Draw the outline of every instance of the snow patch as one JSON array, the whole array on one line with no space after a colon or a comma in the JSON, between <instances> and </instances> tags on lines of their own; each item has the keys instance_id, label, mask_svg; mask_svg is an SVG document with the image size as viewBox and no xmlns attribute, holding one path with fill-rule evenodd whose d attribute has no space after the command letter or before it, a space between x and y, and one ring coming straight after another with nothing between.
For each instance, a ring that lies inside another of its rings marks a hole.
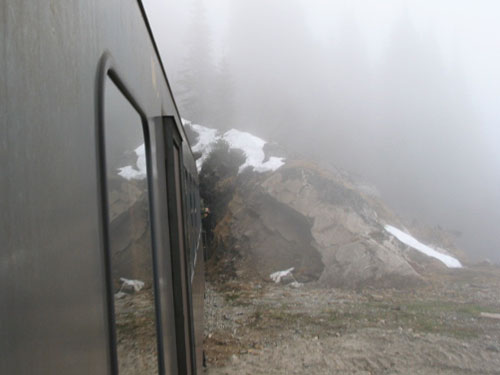
<instances>
[{"instance_id":1,"label":"snow patch","mask_svg":"<svg viewBox=\"0 0 500 375\"><path fill-rule=\"evenodd\" d=\"M147 176L146 161L145 152L145 148L144 144L142 144L134 150L137 156L136 167L130 165L118 169L118 174L122 177L128 180L134 179L139 180L145 179Z\"/></svg>"},{"instance_id":2,"label":"snow patch","mask_svg":"<svg viewBox=\"0 0 500 375\"><path fill-rule=\"evenodd\" d=\"M120 291L123 289L132 289L136 292L138 292L144 288L144 282L139 280L133 280L124 278L120 278L121 282L122 280L122 285Z\"/></svg>"},{"instance_id":3,"label":"snow patch","mask_svg":"<svg viewBox=\"0 0 500 375\"><path fill-rule=\"evenodd\" d=\"M270 157L268 161L264 162L265 156L264 149L265 141L249 133L243 132L232 128L223 135L223 139L229 144L232 149L239 149L244 152L246 159L245 163L239 168L239 173L248 167L252 167L257 172L261 172L274 171L284 164L283 158L275 157Z\"/></svg>"},{"instance_id":4,"label":"snow patch","mask_svg":"<svg viewBox=\"0 0 500 375\"><path fill-rule=\"evenodd\" d=\"M192 148L193 152L199 152L203 155L197 161L197 167L199 171L212 150L216 142L220 140L226 141L231 149L237 149L243 151L246 159L243 165L239 167L239 172L243 171L245 168L250 167L255 171L261 173L270 171L274 171L285 164L284 158L278 157L271 157L265 162L265 157L264 146L267 142L262 139L251 134L234 129L228 131L222 135L219 135L217 129L209 128L183 120L184 125L190 125L194 131L198 134L198 141Z\"/></svg>"},{"instance_id":5,"label":"snow patch","mask_svg":"<svg viewBox=\"0 0 500 375\"><path fill-rule=\"evenodd\" d=\"M212 150L214 145L220 138L217 129L208 128L200 125L194 124L189 125L198 133L198 140L196 144L192 148L192 152L201 152L202 156L197 160L197 169L201 171L201 167L208 156Z\"/></svg>"},{"instance_id":6,"label":"snow patch","mask_svg":"<svg viewBox=\"0 0 500 375\"><path fill-rule=\"evenodd\" d=\"M420 242L416 239L410 235L390 225L385 225L385 230L394 236L400 241L418 251L426 255L434 258L439 260L443 263L449 268L462 268L460 261L453 257L440 252Z\"/></svg>"},{"instance_id":7,"label":"snow patch","mask_svg":"<svg viewBox=\"0 0 500 375\"><path fill-rule=\"evenodd\" d=\"M275 273L270 274L270 278L276 283L279 283L281 280L283 278L291 274L291 273L294 269L294 267L288 269L287 270L274 272Z\"/></svg>"},{"instance_id":8,"label":"snow patch","mask_svg":"<svg viewBox=\"0 0 500 375\"><path fill-rule=\"evenodd\" d=\"M118 292L113 296L117 299L122 299L126 297L127 295L128 294L120 291Z\"/></svg>"}]
</instances>

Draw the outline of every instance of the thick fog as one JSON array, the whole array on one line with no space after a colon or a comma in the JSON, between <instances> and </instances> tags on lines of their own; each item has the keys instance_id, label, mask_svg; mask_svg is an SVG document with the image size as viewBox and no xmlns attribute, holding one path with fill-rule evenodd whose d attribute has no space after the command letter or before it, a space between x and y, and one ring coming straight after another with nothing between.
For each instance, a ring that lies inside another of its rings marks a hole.
<instances>
[{"instance_id":1,"label":"thick fog","mask_svg":"<svg viewBox=\"0 0 500 375\"><path fill-rule=\"evenodd\" d=\"M235 127L278 142L307 156L345 169L376 186L387 203L405 216L456 232L458 244L475 260L486 258L500 261L500 22L500 3L496 1L444 0L357 0L192 0L188 1L148 0L145 5L182 116L196 122L223 129Z\"/></svg>"}]
</instances>

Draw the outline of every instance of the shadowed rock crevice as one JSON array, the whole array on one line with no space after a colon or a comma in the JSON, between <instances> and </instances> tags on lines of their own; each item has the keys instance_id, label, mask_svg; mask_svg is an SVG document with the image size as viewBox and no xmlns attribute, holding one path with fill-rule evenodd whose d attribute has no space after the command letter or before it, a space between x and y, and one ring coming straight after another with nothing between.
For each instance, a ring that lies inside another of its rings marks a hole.
<instances>
[{"instance_id":1,"label":"shadowed rock crevice","mask_svg":"<svg viewBox=\"0 0 500 375\"><path fill-rule=\"evenodd\" d=\"M286 205L261 192L248 192L244 200L238 195L229 203L226 217L219 223L215 229L218 250L223 252L234 247L251 259L252 264L254 264L256 273L263 278L267 278L271 273L281 269L295 267L294 276L299 281L310 281L319 279L324 268L321 257L311 233L312 224L308 218Z\"/></svg>"}]
</instances>

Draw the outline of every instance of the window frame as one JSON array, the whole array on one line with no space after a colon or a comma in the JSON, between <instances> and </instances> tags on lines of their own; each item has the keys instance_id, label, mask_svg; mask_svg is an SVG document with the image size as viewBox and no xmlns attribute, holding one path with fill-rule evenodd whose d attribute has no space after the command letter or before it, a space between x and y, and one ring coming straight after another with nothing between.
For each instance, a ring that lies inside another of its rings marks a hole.
<instances>
[{"instance_id":1,"label":"window frame","mask_svg":"<svg viewBox=\"0 0 500 375\"><path fill-rule=\"evenodd\" d=\"M178 348L186 348L186 328L189 342L189 353L182 353L178 350L179 373L197 373L196 364L191 283L191 266L189 229L188 222L187 196L188 186L185 177L187 171L184 165L183 140L176 126L175 118L169 116L163 116L164 120L165 158L167 193L169 212L169 230L171 234L171 255L173 268L177 265L183 267L186 296L182 296L182 289L178 291L182 280L173 279L176 316L176 332ZM177 167L180 190L178 197L176 190L175 161L174 155L177 151ZM184 259L183 265L180 256L176 251L180 245L180 239L181 235L183 243ZM182 330L178 326L178 319L184 319L186 315L187 321L182 320ZM186 298L186 312L184 308L182 298ZM182 227L181 233L177 230L180 223ZM173 278L182 276L172 274ZM179 206L181 213L177 212ZM182 308L182 316L180 310Z\"/></svg>"},{"instance_id":2,"label":"window frame","mask_svg":"<svg viewBox=\"0 0 500 375\"><path fill-rule=\"evenodd\" d=\"M157 253L158 249L155 232L155 210L153 202L153 190L151 140L148 117L117 68L115 61L109 52L105 52L99 61L96 80L96 92L95 96L96 104L96 152L98 195L98 201L100 240L100 247L103 258L103 262L105 306L107 319L108 353L111 374L118 374L119 368L117 349L117 341L111 254L110 223L107 175L106 146L106 126L105 113L106 109L105 94L106 84L113 83L123 96L137 113L141 120L141 128L144 138L144 142L146 162L146 181L148 188L148 206L149 212L152 260L152 273L154 296L155 322L155 330L157 346L158 374L165 375L165 362L163 348L159 289Z\"/></svg>"}]
</instances>

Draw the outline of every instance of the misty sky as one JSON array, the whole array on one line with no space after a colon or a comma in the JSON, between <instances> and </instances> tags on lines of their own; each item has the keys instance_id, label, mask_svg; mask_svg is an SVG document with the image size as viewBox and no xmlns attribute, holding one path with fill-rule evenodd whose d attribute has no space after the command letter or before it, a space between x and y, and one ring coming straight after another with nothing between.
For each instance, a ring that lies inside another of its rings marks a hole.
<instances>
[{"instance_id":1,"label":"misty sky","mask_svg":"<svg viewBox=\"0 0 500 375\"><path fill-rule=\"evenodd\" d=\"M304 154L325 160L362 176L377 186L388 203L404 215L464 233L458 240L473 259L489 258L500 260L500 118L500 2L481 0L413 0L204 0L203 30L196 19L200 13L199 1L144 0L147 10L174 92L178 91L189 59L193 60L193 40L198 39L209 45L211 64L227 62L231 73L235 113L231 117L231 125L293 147L303 147Z\"/></svg>"}]
</instances>

